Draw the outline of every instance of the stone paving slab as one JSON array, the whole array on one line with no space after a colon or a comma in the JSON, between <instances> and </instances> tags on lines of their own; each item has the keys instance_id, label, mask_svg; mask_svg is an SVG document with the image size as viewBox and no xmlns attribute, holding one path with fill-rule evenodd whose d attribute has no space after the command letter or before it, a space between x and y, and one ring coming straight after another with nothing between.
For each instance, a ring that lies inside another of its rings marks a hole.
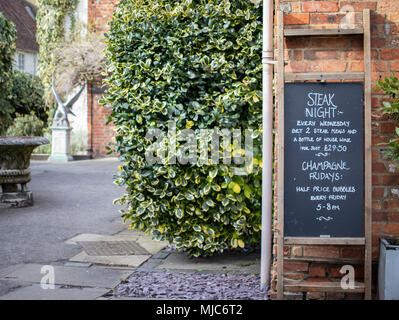
<instances>
[{"instance_id":1,"label":"stone paving slab","mask_svg":"<svg viewBox=\"0 0 399 320\"><path fill-rule=\"evenodd\" d=\"M260 270L260 255L256 253L245 255L230 255L224 254L211 257L190 259L186 254L173 252L157 266L156 269L163 269L174 270L172 269L183 270L208 271L224 271L227 273L235 272L233 273L252 274L259 274Z\"/></svg>"},{"instance_id":2,"label":"stone paving slab","mask_svg":"<svg viewBox=\"0 0 399 320\"><path fill-rule=\"evenodd\" d=\"M151 239L151 237L146 235L140 231L134 230L129 234L104 235L98 234L81 234L66 241L66 243L78 245L78 242L101 241L134 241L146 250L151 255L124 255L102 256L97 256L89 255L84 251L72 257L69 261L73 262L90 263L103 265L118 266L139 267L152 256L167 246L167 242L163 241L156 241Z\"/></svg>"},{"instance_id":3,"label":"stone paving slab","mask_svg":"<svg viewBox=\"0 0 399 320\"><path fill-rule=\"evenodd\" d=\"M4 280L0 280L0 300L2 296L14 290L28 286L29 286L32 284L27 282L21 281L14 281Z\"/></svg>"},{"instance_id":4,"label":"stone paving slab","mask_svg":"<svg viewBox=\"0 0 399 320\"><path fill-rule=\"evenodd\" d=\"M74 262L89 263L96 264L113 266L117 266L138 267L151 257L151 255L127 255L121 256L117 255L111 256L91 256L83 251L72 258L68 261Z\"/></svg>"},{"instance_id":5,"label":"stone paving slab","mask_svg":"<svg viewBox=\"0 0 399 320\"><path fill-rule=\"evenodd\" d=\"M47 289L45 290L40 287L40 285L31 285L26 287L17 289L5 295L0 297L0 300L93 300L102 296L109 291L108 289L98 288L63 288Z\"/></svg>"},{"instance_id":6,"label":"stone paving slab","mask_svg":"<svg viewBox=\"0 0 399 320\"><path fill-rule=\"evenodd\" d=\"M77 242L86 241L137 241L141 235L135 234L129 235L125 234L121 235L117 234L118 235L93 234L80 234L66 241L65 243L77 245L79 243Z\"/></svg>"},{"instance_id":7,"label":"stone paving slab","mask_svg":"<svg viewBox=\"0 0 399 320\"><path fill-rule=\"evenodd\" d=\"M133 270L125 270L94 266L89 268L82 268L59 266L54 266L55 285L63 285L85 287L96 287L112 289L131 274ZM24 281L34 283L39 283L44 275L41 272L42 265L36 264L26 264L2 278L5 280L9 280Z\"/></svg>"},{"instance_id":8,"label":"stone paving slab","mask_svg":"<svg viewBox=\"0 0 399 320\"><path fill-rule=\"evenodd\" d=\"M154 254L155 254L166 247L169 244L165 241L160 241L152 240L151 237L147 236L143 236L145 237L140 237L137 241L137 243L148 251L149 253Z\"/></svg>"},{"instance_id":9,"label":"stone paving slab","mask_svg":"<svg viewBox=\"0 0 399 320\"><path fill-rule=\"evenodd\" d=\"M71 244L78 244L78 242L91 241L134 241L136 242L150 253L154 254L166 247L168 243L165 241L158 241L154 240L149 236L139 232L132 232L132 235L122 234L111 235L91 234L81 234L70 239L65 242Z\"/></svg>"}]
</instances>

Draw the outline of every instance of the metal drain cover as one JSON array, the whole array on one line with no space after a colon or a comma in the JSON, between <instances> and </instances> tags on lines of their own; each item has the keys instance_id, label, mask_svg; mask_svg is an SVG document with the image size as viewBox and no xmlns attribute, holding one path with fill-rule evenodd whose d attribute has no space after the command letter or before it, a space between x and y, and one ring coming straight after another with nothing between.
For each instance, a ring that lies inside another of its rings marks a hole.
<instances>
[{"instance_id":1,"label":"metal drain cover","mask_svg":"<svg viewBox=\"0 0 399 320\"><path fill-rule=\"evenodd\" d=\"M126 255L150 255L150 253L144 248L134 241L79 241L78 243L81 245L86 253L91 256L103 256Z\"/></svg>"}]
</instances>

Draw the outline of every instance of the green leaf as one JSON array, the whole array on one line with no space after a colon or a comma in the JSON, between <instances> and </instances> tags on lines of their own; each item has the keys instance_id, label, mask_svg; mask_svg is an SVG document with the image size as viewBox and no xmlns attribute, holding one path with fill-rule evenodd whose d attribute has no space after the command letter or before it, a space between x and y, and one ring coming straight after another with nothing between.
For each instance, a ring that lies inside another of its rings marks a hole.
<instances>
[{"instance_id":1,"label":"green leaf","mask_svg":"<svg viewBox=\"0 0 399 320\"><path fill-rule=\"evenodd\" d=\"M229 188L233 190L236 193L240 193L241 191L241 187L236 183L232 181L231 181L229 185Z\"/></svg>"},{"instance_id":2,"label":"green leaf","mask_svg":"<svg viewBox=\"0 0 399 320\"><path fill-rule=\"evenodd\" d=\"M218 170L219 169L215 169L209 172L209 176L213 179L217 176Z\"/></svg>"},{"instance_id":3,"label":"green leaf","mask_svg":"<svg viewBox=\"0 0 399 320\"><path fill-rule=\"evenodd\" d=\"M175 215L178 219L182 219L183 217L183 210L179 208L178 207L175 211Z\"/></svg>"},{"instance_id":4,"label":"green leaf","mask_svg":"<svg viewBox=\"0 0 399 320\"><path fill-rule=\"evenodd\" d=\"M248 185L244 185L244 193L245 197L248 197L246 198L251 199L253 191L252 190L250 186Z\"/></svg>"}]
</instances>

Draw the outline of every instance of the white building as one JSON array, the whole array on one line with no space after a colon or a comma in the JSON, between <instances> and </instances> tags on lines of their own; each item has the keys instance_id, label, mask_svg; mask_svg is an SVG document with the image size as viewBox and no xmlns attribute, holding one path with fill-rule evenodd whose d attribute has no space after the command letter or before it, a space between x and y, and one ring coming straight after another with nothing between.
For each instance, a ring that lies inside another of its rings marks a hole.
<instances>
[{"instance_id":1,"label":"white building","mask_svg":"<svg viewBox=\"0 0 399 320\"><path fill-rule=\"evenodd\" d=\"M25 0L0 0L0 12L2 12L6 19L14 23L17 31L17 38L16 43L17 51L15 56L14 65L15 69L35 75L37 74L37 67L39 47L36 41L36 7L31 3Z\"/></svg>"}]
</instances>

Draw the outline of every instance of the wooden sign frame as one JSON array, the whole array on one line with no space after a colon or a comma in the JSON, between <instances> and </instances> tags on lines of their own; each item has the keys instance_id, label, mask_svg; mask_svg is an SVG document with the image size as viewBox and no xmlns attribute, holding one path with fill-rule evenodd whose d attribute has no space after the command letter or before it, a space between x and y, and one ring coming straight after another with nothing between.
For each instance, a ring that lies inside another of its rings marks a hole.
<instances>
[{"instance_id":1,"label":"wooden sign frame","mask_svg":"<svg viewBox=\"0 0 399 320\"><path fill-rule=\"evenodd\" d=\"M282 10L277 12L277 88L278 118L277 138L276 140L278 161L277 166L277 214L278 226L276 230L277 244L277 299L283 299L284 291L305 292L309 291L330 292L363 292L366 300L371 299L372 238L372 221L371 217L372 211L372 192L371 117L371 50L370 27L370 10L366 8L363 12L363 28L349 29L284 29L284 18ZM358 80L364 82L364 200L364 237L354 238L327 238L305 237L284 237L284 91L285 83L291 81L308 81L311 80L323 81L328 80ZM355 245L364 246L365 250L364 267L364 283L356 283L355 289L342 289L339 282L313 283L304 281L284 282L284 244L313 245ZM364 50L364 72L322 73L285 73L284 68L284 37L302 36L333 36L352 35L362 33Z\"/></svg>"}]
</instances>

